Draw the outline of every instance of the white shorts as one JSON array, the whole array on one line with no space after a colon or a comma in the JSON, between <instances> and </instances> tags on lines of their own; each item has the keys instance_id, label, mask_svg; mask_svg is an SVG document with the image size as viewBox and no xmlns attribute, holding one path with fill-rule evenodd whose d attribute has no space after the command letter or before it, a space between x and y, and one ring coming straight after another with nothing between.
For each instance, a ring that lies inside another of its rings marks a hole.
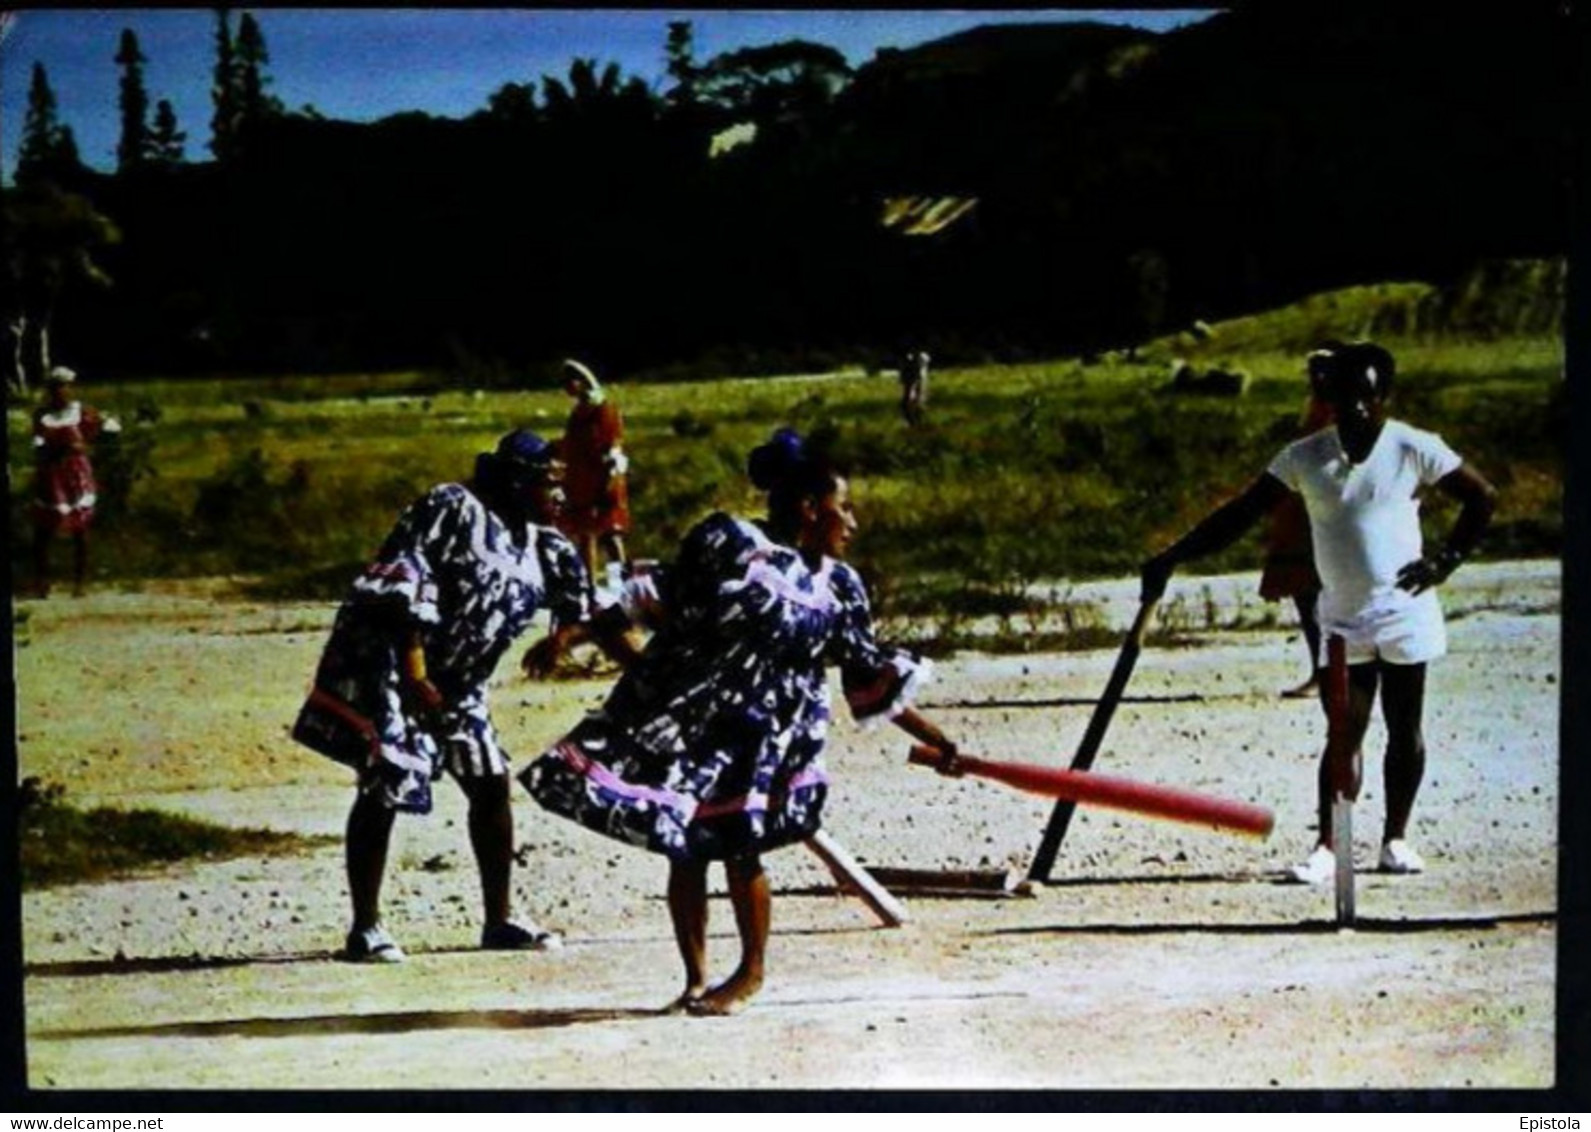
<instances>
[{"instance_id":1,"label":"white shorts","mask_svg":"<svg viewBox=\"0 0 1591 1132\"><path fill-rule=\"evenodd\" d=\"M1424 663L1444 655L1448 649L1443 613L1435 592L1428 591L1393 608L1377 608L1347 619L1330 617L1322 610L1318 665L1323 668L1328 664L1327 646L1331 636L1341 636L1345 642L1349 665L1367 663L1378 658L1391 664L1408 665Z\"/></svg>"}]
</instances>

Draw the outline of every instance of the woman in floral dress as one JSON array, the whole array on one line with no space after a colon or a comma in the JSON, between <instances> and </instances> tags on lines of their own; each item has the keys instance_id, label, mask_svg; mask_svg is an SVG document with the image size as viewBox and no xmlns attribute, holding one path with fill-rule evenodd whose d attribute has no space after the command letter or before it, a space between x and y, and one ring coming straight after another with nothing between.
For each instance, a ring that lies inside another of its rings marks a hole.
<instances>
[{"instance_id":1,"label":"woman in floral dress","mask_svg":"<svg viewBox=\"0 0 1591 1132\"><path fill-rule=\"evenodd\" d=\"M380 922L379 897L396 812L428 813L432 805L430 782L445 770L458 781L469 802L468 828L481 879L484 913L481 947L492 950L534 949L558 944L553 934L509 920L509 897L513 834L508 785L509 764L488 710L487 683L503 655L543 608L551 612L552 632L523 658L530 675L549 672L562 650L584 637L591 599L590 578L570 541L551 526L562 493L553 445L522 429L503 437L495 452L481 453L473 480L437 486L407 510L343 602L293 734L297 741L359 772L359 786L347 824L347 862L353 917L345 955L354 961L399 962L406 956Z\"/></svg>"},{"instance_id":2,"label":"woman in floral dress","mask_svg":"<svg viewBox=\"0 0 1591 1132\"><path fill-rule=\"evenodd\" d=\"M846 477L808 451L796 432L783 429L749 461L753 482L768 493L768 518L760 524L717 512L686 534L673 567L632 574L617 616L656 630L602 706L528 768L520 779L543 807L606 835L669 857L668 902L686 981L675 1007L697 1014L728 1014L742 1007L762 985L771 902L760 854L809 837L819 829L829 784L822 757L831 715L824 670L837 665L850 712L859 721L889 719L915 737L946 752L945 771L954 773L954 744L908 705L929 672L929 662L875 641L866 591L856 571L841 560L857 527ZM713 860L723 860L742 945L740 964L726 981L709 989L706 970L707 868Z\"/></svg>"}]
</instances>

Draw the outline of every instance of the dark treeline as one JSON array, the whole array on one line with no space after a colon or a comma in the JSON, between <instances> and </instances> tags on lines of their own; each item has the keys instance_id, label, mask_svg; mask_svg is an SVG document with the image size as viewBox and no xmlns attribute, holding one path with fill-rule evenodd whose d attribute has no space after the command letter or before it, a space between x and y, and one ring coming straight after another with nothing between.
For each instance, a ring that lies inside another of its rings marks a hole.
<instances>
[{"instance_id":1,"label":"dark treeline","mask_svg":"<svg viewBox=\"0 0 1591 1132\"><path fill-rule=\"evenodd\" d=\"M103 373L437 367L486 381L567 351L628 373L703 360L742 371L889 355L914 340L949 362L1096 350L1201 319L1282 303L1315 289L1392 278L1448 279L1483 258L1561 255L1566 249L1571 29L1550 5L1292 4L1240 8L1167 35L1099 25L988 27L875 59L852 74L837 53L816 44L777 44L698 63L680 25L667 46L672 86L658 93L592 61L576 61L568 75L507 86L464 121L408 114L359 125L265 104L210 162L143 161L107 177L61 162L48 179L88 199L122 236L93 253L112 285L75 288L53 313L56 350ZM755 139L718 153L712 139L749 120ZM953 221L906 231L934 201Z\"/></svg>"}]
</instances>

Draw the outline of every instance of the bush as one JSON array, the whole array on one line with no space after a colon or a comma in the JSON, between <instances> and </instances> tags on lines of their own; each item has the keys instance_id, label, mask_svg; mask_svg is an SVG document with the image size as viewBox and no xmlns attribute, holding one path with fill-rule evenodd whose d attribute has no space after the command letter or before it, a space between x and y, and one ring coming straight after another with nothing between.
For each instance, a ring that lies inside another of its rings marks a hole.
<instances>
[{"instance_id":1,"label":"bush","mask_svg":"<svg viewBox=\"0 0 1591 1132\"><path fill-rule=\"evenodd\" d=\"M134 492L139 484L158 475L154 454L157 443L155 430L151 427L136 425L131 429L103 435L95 450L93 459L98 491L96 522L103 528L113 529L125 525L131 512Z\"/></svg>"},{"instance_id":2,"label":"bush","mask_svg":"<svg viewBox=\"0 0 1591 1132\"><path fill-rule=\"evenodd\" d=\"M293 853L338 840L332 837L309 837L259 829L236 829L147 809L124 810L102 807L84 811L67 803L63 786L30 776L20 785L18 824L22 884L25 890L92 881L191 859L220 860L248 855Z\"/></svg>"},{"instance_id":3,"label":"bush","mask_svg":"<svg viewBox=\"0 0 1591 1132\"><path fill-rule=\"evenodd\" d=\"M261 449L255 448L238 457L200 485L192 512L192 540L198 548L226 549L244 570L268 568L285 558L291 560L298 538L293 512L308 486L308 475L300 466L280 482L272 482L268 461Z\"/></svg>"}]
</instances>

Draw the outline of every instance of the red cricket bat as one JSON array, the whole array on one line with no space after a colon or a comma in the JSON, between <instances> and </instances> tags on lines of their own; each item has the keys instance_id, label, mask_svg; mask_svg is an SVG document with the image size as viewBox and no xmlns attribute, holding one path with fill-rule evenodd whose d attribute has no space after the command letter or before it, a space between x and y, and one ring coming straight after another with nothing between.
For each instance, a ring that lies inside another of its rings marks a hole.
<instances>
[{"instance_id":1,"label":"red cricket bat","mask_svg":"<svg viewBox=\"0 0 1591 1132\"><path fill-rule=\"evenodd\" d=\"M1269 836L1274 824L1274 813L1260 806L1094 772L1065 770L1030 764L987 760L958 754L957 763L967 773L997 781L1031 793L1192 824L1263 839ZM942 761L941 751L919 743L911 748L910 763L937 767Z\"/></svg>"}]
</instances>

